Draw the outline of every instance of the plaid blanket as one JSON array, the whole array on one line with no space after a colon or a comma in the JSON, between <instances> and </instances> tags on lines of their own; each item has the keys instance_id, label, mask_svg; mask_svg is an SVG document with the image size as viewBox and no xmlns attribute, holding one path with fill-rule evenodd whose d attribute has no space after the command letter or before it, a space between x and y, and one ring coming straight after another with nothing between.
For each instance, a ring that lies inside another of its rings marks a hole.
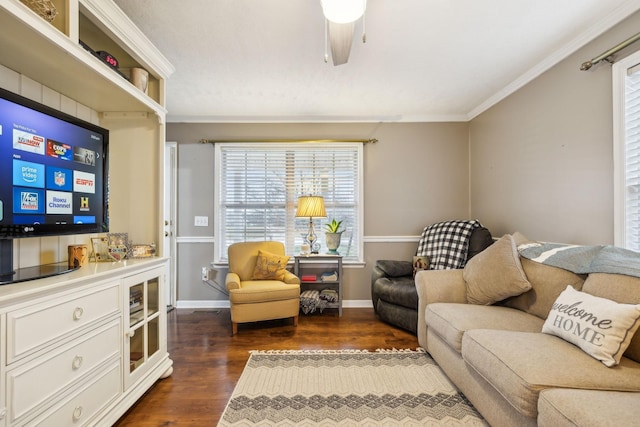
<instances>
[{"instance_id":1,"label":"plaid blanket","mask_svg":"<svg viewBox=\"0 0 640 427\"><path fill-rule=\"evenodd\" d=\"M463 268L466 263L469 240L474 229L482 226L478 220L453 220L432 224L424 229L419 243L416 255L421 256L428 256L430 261L429 269L435 270L448 269L456 269Z\"/></svg>"}]
</instances>

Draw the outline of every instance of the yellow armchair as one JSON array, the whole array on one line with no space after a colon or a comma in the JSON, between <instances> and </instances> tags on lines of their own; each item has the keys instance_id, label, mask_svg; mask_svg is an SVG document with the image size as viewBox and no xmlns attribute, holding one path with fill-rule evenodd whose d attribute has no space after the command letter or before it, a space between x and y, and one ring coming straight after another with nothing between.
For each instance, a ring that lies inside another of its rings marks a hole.
<instances>
[{"instance_id":1,"label":"yellow armchair","mask_svg":"<svg viewBox=\"0 0 640 427\"><path fill-rule=\"evenodd\" d=\"M300 279L285 268L288 258L285 254L285 247L281 242L267 241L264 242L244 242L232 244L228 249L229 270L226 279L226 287L229 292L230 309L233 335L237 334L237 327L238 323L252 322L293 317L293 323L296 327L298 323L300 292Z\"/></svg>"}]
</instances>

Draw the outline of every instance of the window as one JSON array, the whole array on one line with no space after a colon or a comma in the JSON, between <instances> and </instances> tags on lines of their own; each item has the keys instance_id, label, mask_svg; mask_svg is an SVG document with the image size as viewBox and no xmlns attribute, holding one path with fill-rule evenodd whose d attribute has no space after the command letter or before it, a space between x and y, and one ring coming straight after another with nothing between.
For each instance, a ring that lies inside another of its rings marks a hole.
<instances>
[{"instance_id":1,"label":"window","mask_svg":"<svg viewBox=\"0 0 640 427\"><path fill-rule=\"evenodd\" d=\"M614 100L614 224L615 245L640 252L640 51L615 64L613 68Z\"/></svg>"},{"instance_id":2,"label":"window","mask_svg":"<svg viewBox=\"0 0 640 427\"><path fill-rule=\"evenodd\" d=\"M360 261L362 257L362 143L217 143L215 149L217 182L215 200L217 262L226 262L228 246L236 242L266 240L283 241L288 254L298 254L309 226L308 218L295 218L298 197L309 194L324 197L327 218L314 218L314 228L321 245L320 251L326 251L324 240L324 225L333 218L343 221L344 231L338 251L346 261Z\"/></svg>"}]
</instances>

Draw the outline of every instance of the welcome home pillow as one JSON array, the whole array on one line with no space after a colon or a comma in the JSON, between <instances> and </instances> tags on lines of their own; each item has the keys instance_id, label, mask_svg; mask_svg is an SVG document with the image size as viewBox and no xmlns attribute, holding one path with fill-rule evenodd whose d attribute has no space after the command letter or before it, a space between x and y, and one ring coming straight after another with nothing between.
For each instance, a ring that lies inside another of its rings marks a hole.
<instances>
[{"instance_id":1,"label":"welcome home pillow","mask_svg":"<svg viewBox=\"0 0 640 427\"><path fill-rule=\"evenodd\" d=\"M555 301L543 326L542 332L557 336L575 345L608 367L614 366L618 364L640 324L640 305L617 303L609 299L598 297L576 290L568 285Z\"/></svg>"},{"instance_id":2,"label":"welcome home pillow","mask_svg":"<svg viewBox=\"0 0 640 427\"><path fill-rule=\"evenodd\" d=\"M255 268L252 277L253 280L284 280L286 266L290 258L289 256L280 255L260 250L259 250Z\"/></svg>"}]
</instances>

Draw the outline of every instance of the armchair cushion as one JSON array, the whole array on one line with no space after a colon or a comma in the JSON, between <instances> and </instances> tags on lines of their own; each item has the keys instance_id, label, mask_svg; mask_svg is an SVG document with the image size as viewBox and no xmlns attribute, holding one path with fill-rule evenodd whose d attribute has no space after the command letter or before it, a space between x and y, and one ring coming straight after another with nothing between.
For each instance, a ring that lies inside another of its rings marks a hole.
<instances>
[{"instance_id":1,"label":"armchair cushion","mask_svg":"<svg viewBox=\"0 0 640 427\"><path fill-rule=\"evenodd\" d=\"M231 304L249 304L262 303L274 301L279 301L298 298L300 294L299 286L295 285L288 285L276 280L258 280L254 281L246 281L242 282L242 288L237 290L230 291L229 296Z\"/></svg>"},{"instance_id":2,"label":"armchair cushion","mask_svg":"<svg viewBox=\"0 0 640 427\"><path fill-rule=\"evenodd\" d=\"M290 258L289 256L276 254L261 250L259 250L254 271L253 270L252 280L274 280L283 281L285 277L286 266Z\"/></svg>"}]
</instances>

